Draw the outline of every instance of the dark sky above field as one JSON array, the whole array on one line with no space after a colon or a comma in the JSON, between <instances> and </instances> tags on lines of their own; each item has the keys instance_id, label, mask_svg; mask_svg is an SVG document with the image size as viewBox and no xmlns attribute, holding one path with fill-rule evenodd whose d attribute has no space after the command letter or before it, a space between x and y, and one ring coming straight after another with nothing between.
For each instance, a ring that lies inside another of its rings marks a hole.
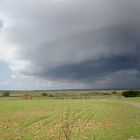
<instances>
[{"instance_id":1,"label":"dark sky above field","mask_svg":"<svg viewBox=\"0 0 140 140\"><path fill-rule=\"evenodd\" d=\"M0 0L0 89L49 89L92 88L97 88L101 89L106 88L140 88L140 0L41 0L37 1L33 0Z\"/></svg>"}]
</instances>

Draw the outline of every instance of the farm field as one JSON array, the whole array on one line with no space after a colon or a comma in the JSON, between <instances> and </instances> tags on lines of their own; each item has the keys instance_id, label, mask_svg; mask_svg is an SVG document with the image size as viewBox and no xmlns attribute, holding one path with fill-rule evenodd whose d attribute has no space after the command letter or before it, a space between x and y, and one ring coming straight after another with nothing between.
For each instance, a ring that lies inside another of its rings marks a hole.
<instances>
[{"instance_id":1,"label":"farm field","mask_svg":"<svg viewBox=\"0 0 140 140\"><path fill-rule=\"evenodd\" d=\"M140 99L139 97L134 98L122 99L116 98L109 99L111 98L97 99L44 99L22 100L12 100L6 99L0 100L0 140L140 140L140 109L139 105L140 103ZM136 107L135 103L139 104Z\"/></svg>"}]
</instances>

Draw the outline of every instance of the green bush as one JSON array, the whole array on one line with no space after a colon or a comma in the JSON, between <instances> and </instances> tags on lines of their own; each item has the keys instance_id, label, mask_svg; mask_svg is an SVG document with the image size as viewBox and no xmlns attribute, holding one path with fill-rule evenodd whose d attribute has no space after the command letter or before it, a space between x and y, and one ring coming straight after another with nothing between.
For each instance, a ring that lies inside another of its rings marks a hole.
<instances>
[{"instance_id":1,"label":"green bush","mask_svg":"<svg viewBox=\"0 0 140 140\"><path fill-rule=\"evenodd\" d=\"M117 93L116 91L112 91L113 96L114 94L118 94Z\"/></svg>"},{"instance_id":2,"label":"green bush","mask_svg":"<svg viewBox=\"0 0 140 140\"><path fill-rule=\"evenodd\" d=\"M42 93L41 96L48 96L48 94L46 93Z\"/></svg>"},{"instance_id":3,"label":"green bush","mask_svg":"<svg viewBox=\"0 0 140 140\"><path fill-rule=\"evenodd\" d=\"M123 93L121 94L125 97L140 97L140 91L132 90L128 91L121 92Z\"/></svg>"},{"instance_id":4,"label":"green bush","mask_svg":"<svg viewBox=\"0 0 140 140\"><path fill-rule=\"evenodd\" d=\"M10 96L10 92L6 91L7 92L3 92L2 96L6 97Z\"/></svg>"},{"instance_id":5,"label":"green bush","mask_svg":"<svg viewBox=\"0 0 140 140\"><path fill-rule=\"evenodd\" d=\"M50 97L54 97L54 95L52 94L47 95Z\"/></svg>"}]
</instances>

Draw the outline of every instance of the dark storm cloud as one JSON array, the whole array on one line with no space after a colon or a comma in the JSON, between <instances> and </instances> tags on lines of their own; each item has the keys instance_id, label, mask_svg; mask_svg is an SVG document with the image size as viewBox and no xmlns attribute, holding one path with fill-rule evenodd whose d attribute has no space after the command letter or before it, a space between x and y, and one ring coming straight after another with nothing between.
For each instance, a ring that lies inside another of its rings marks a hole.
<instances>
[{"instance_id":1,"label":"dark storm cloud","mask_svg":"<svg viewBox=\"0 0 140 140\"><path fill-rule=\"evenodd\" d=\"M6 0L1 2L1 6L0 6L2 14L8 17L13 21L12 26L7 29L7 34L9 42L15 44L15 55L12 60L9 61L11 67L15 72L26 75L29 75L49 80L75 82L80 82L84 83L89 87L95 86L96 87L115 87L119 88L120 86L119 81L123 81L124 78L130 80L123 86L127 87L131 86L136 87L127 76L132 77L134 83L139 82L140 58L139 60L140 52L140 20L139 16L140 12L140 2L137 0L132 1L130 0L95 0L91 1L83 0L52 0L35 2L32 0L28 0L21 1L15 0L10 3ZM112 82L113 77L118 80ZM122 76L124 72L126 73L125 77ZM118 78L121 74L122 78Z\"/></svg>"},{"instance_id":2,"label":"dark storm cloud","mask_svg":"<svg viewBox=\"0 0 140 140\"><path fill-rule=\"evenodd\" d=\"M139 66L136 66L138 65L132 62L134 61L129 61L129 57L128 59L124 57L118 57L120 56L116 57L105 59L101 59L97 61L92 61L84 62L80 64L70 65L65 65L61 67L58 67L49 71L46 73L41 73L42 77L46 76L47 74L47 77L53 78L53 80L61 79L62 80L67 79L71 81L76 80L74 81L79 80L87 82L93 82L97 80L102 78L105 75L107 75L113 72L114 72L125 69L137 68L138 70ZM118 65L115 64L118 63Z\"/></svg>"}]
</instances>

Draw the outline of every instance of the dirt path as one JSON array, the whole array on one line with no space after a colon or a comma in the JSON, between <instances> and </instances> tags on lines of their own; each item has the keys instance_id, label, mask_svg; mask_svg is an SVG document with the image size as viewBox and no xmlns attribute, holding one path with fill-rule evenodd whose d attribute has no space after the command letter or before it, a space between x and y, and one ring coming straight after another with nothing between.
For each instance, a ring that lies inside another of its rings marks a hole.
<instances>
[{"instance_id":1,"label":"dirt path","mask_svg":"<svg viewBox=\"0 0 140 140\"><path fill-rule=\"evenodd\" d=\"M130 102L126 102L129 104L140 108L140 103L139 102L135 102L129 101Z\"/></svg>"}]
</instances>

